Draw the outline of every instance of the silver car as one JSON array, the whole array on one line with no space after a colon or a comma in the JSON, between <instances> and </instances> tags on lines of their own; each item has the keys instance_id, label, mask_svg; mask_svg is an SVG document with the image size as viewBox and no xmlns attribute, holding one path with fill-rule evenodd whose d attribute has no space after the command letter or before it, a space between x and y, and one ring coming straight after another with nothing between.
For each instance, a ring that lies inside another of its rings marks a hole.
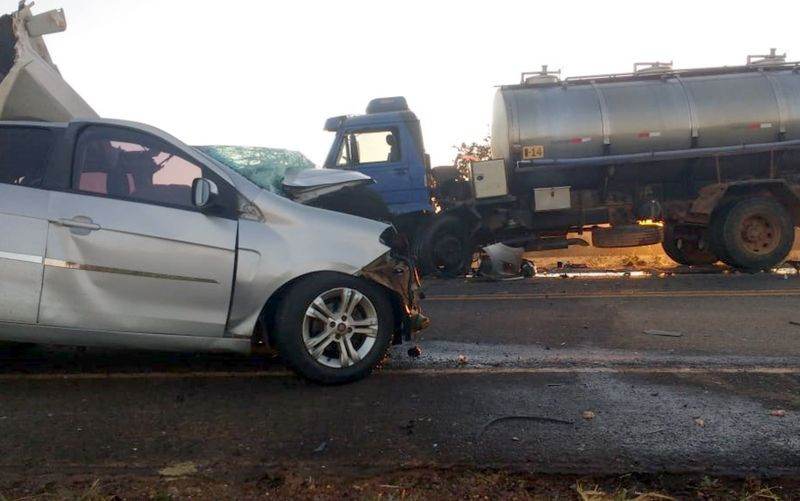
<instances>
[{"instance_id":1,"label":"silver car","mask_svg":"<svg viewBox=\"0 0 800 501\"><path fill-rule=\"evenodd\" d=\"M390 246L395 235L391 227L377 222L300 205L262 189L205 154L152 127L134 123L99 119L93 109L63 80L44 43L43 36L67 28L62 9L34 15L23 2L16 12L0 17L0 339L25 342L126 347L165 350L249 352L262 342L276 348L291 367L312 380L327 383L347 382L366 376L382 357L389 344L426 325L415 303L416 276L412 267ZM320 182L322 192L354 180Z\"/></svg>"},{"instance_id":2,"label":"silver car","mask_svg":"<svg viewBox=\"0 0 800 501\"><path fill-rule=\"evenodd\" d=\"M0 121L0 339L26 342L127 347L166 350L250 352L254 345L263 341L276 348L291 367L313 381L337 383L363 378L381 359L390 342L423 326L415 300L416 277L412 266L390 250L393 228L378 222L301 205L261 189L233 171L165 133L145 125L114 120L90 119L58 123Z\"/></svg>"}]
</instances>

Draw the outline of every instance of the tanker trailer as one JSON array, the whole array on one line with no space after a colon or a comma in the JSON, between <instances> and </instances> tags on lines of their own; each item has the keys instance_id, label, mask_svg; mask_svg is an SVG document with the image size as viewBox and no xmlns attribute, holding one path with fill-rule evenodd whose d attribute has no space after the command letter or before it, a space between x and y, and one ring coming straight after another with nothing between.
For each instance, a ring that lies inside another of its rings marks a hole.
<instances>
[{"instance_id":1,"label":"tanker trailer","mask_svg":"<svg viewBox=\"0 0 800 501\"><path fill-rule=\"evenodd\" d=\"M788 63L773 50L767 56L749 56L745 66L676 70L666 63L636 64L633 73L561 79L545 70L534 74L522 74L521 84L501 87L495 97L491 144L493 157L501 160L511 195L522 210L511 221L538 232L556 232L560 239L568 231L591 230L595 247L620 247L662 243L665 252L676 262L689 265L706 264L720 260L739 269L769 269L786 257L794 242L794 227L800 223L800 76L798 63ZM663 221L663 237L657 226L637 224L641 220ZM493 234L504 234L503 227L494 227ZM536 248L536 239L527 241Z\"/></svg>"},{"instance_id":2,"label":"tanker trailer","mask_svg":"<svg viewBox=\"0 0 800 501\"><path fill-rule=\"evenodd\" d=\"M661 243L671 259L690 266L721 261L741 269L767 269L784 259L793 245L794 227L800 223L800 63L790 63L773 51L767 56L749 56L746 65L682 70L663 63L636 64L632 73L566 78L546 70L523 74L519 84L500 86L495 97L492 128L492 160L472 163L468 173L452 167L430 167L418 119L402 97L372 99L364 115L331 117L324 128L336 134L324 168L356 170L376 180L370 188L380 193L400 233L408 236L422 273L456 274L466 269L476 248L497 242L536 251L588 244L583 238L568 238L568 234L591 232L593 245L600 247L626 247Z\"/></svg>"}]
</instances>

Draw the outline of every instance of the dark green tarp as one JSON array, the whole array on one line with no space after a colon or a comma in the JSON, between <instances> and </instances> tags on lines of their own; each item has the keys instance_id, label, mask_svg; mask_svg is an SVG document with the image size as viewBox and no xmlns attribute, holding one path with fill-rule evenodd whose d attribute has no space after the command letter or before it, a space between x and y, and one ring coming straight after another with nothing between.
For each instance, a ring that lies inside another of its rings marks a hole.
<instances>
[{"instance_id":1,"label":"dark green tarp","mask_svg":"<svg viewBox=\"0 0 800 501\"><path fill-rule=\"evenodd\" d=\"M315 168L315 164L299 152L290 150L261 147L231 146L225 145L214 145L210 146L195 146L199 150L242 175L252 182L263 188L275 193L282 194L281 182L286 175L303 170Z\"/></svg>"}]
</instances>

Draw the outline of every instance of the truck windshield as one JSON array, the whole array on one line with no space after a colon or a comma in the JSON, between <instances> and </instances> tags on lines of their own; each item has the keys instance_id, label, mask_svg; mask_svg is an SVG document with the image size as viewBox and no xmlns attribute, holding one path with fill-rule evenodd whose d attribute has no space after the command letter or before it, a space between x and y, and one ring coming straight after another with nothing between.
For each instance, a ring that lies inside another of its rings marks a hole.
<instances>
[{"instance_id":1,"label":"truck windshield","mask_svg":"<svg viewBox=\"0 0 800 501\"><path fill-rule=\"evenodd\" d=\"M303 170L312 169L316 166L300 152L290 150L271 148L222 145L214 145L210 146L194 146L197 149L240 174L261 188L282 195L281 182L285 176Z\"/></svg>"},{"instance_id":2,"label":"truck windshield","mask_svg":"<svg viewBox=\"0 0 800 501\"><path fill-rule=\"evenodd\" d=\"M355 165L386 162L396 162L400 160L400 150L396 132L387 129L349 133L342 142L337 158L336 165L342 167L350 165Z\"/></svg>"}]
</instances>

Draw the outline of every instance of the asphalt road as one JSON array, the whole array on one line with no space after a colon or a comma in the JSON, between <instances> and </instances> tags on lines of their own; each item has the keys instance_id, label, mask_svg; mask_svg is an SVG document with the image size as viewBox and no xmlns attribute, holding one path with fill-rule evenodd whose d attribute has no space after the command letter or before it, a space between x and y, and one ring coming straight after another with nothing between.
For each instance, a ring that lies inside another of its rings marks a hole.
<instances>
[{"instance_id":1,"label":"asphalt road","mask_svg":"<svg viewBox=\"0 0 800 501\"><path fill-rule=\"evenodd\" d=\"M494 466L530 471L593 474L640 472L698 472L729 475L800 475L800 325L800 276L705 274L644 278L536 278L516 281L440 280L427 282L426 311L434 325L417 341L423 355L413 358L406 353L410 345L393 347L386 365L365 381L340 387L321 387L301 381L272 360L234 356L138 353L58 348L3 349L0 376L0 489L36 475L152 475L168 465L191 462L200 474L247 480L277 466L351 474L425 466ZM653 335L650 330L669 331L673 336Z\"/></svg>"}]
</instances>

